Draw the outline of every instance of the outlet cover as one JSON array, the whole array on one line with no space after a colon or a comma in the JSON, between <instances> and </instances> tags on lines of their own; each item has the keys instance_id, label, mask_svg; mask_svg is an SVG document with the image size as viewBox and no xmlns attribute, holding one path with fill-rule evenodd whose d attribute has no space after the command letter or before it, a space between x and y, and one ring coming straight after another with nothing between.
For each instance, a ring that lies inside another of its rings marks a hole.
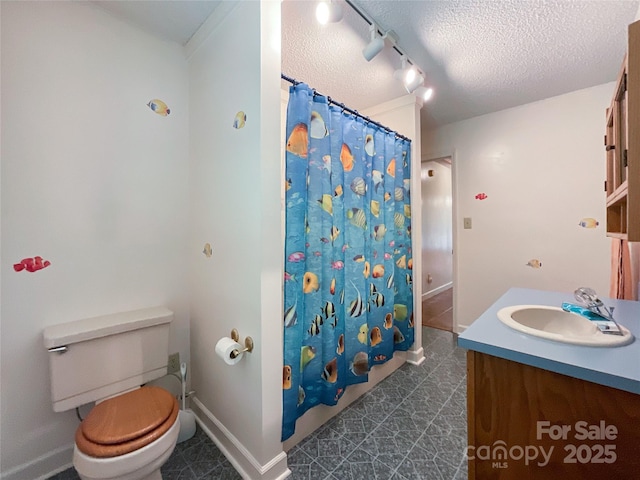
<instances>
[{"instance_id":1,"label":"outlet cover","mask_svg":"<svg viewBox=\"0 0 640 480\"><path fill-rule=\"evenodd\" d=\"M465 229L471 229L472 227L472 219L469 217L465 217L463 221L464 230Z\"/></svg>"},{"instance_id":2,"label":"outlet cover","mask_svg":"<svg viewBox=\"0 0 640 480\"><path fill-rule=\"evenodd\" d=\"M180 371L180 363L179 352L171 354L170 354L168 358L167 373L169 374L176 373Z\"/></svg>"}]
</instances>

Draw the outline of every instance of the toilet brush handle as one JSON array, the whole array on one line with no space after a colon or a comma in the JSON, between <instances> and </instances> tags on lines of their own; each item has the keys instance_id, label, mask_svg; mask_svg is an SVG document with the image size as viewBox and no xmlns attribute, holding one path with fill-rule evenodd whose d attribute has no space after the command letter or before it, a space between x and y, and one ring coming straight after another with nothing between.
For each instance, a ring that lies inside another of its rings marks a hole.
<instances>
[{"instance_id":1,"label":"toilet brush handle","mask_svg":"<svg viewBox=\"0 0 640 480\"><path fill-rule=\"evenodd\" d=\"M187 366L186 362L182 362L180 366L181 377L182 397L182 410L186 410L186 376Z\"/></svg>"}]
</instances>

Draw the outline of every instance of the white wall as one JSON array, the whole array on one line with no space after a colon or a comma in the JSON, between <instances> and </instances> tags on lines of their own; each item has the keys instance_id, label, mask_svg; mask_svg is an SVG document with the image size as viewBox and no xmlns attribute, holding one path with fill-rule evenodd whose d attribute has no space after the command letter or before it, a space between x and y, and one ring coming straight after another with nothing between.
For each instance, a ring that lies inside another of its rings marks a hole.
<instances>
[{"instance_id":1,"label":"white wall","mask_svg":"<svg viewBox=\"0 0 640 480\"><path fill-rule=\"evenodd\" d=\"M446 164L435 161L426 161L421 164L422 233L421 240L423 272L422 277L422 300L451 287L453 277L453 258L452 251L453 247L452 220L452 185L451 164ZM433 172L432 177L428 176L429 171ZM427 282L430 275L431 283Z\"/></svg>"},{"instance_id":2,"label":"white wall","mask_svg":"<svg viewBox=\"0 0 640 480\"><path fill-rule=\"evenodd\" d=\"M610 83L452 124L424 134L421 142L428 158L430 152L455 151L456 176L454 189L457 205L454 216L461 224L463 217L472 217L473 228L468 231L457 225L455 278L457 290L455 310L459 327L465 328L507 289L515 286L572 292L578 286L592 286L605 297L608 291L610 243L604 232L605 206L603 187L605 168L603 153L604 112L610 101L614 84ZM601 224L595 229L584 229L577 224L585 217L596 218ZM536 269L525 265L532 259L540 259L543 268ZM483 191L489 197L485 200L475 200L475 195Z\"/></svg>"},{"instance_id":3,"label":"white wall","mask_svg":"<svg viewBox=\"0 0 640 480\"><path fill-rule=\"evenodd\" d=\"M2 175L2 233L1 430L1 478L6 479L32 479L70 465L74 433L78 423L74 412L53 413L50 402L48 364L41 333L45 326L97 315L162 304L177 313L171 330L170 349L188 360L189 349L187 296L186 221L184 213L188 207L188 168L187 65L180 45L164 42L134 29L94 7L74 2L1 2L2 49ZM15 272L11 266L24 258L39 255L52 262L50 267L34 273ZM154 97L166 101L172 110L168 117L157 116L145 104Z\"/></svg>"},{"instance_id":4,"label":"white wall","mask_svg":"<svg viewBox=\"0 0 640 480\"><path fill-rule=\"evenodd\" d=\"M280 194L282 186L280 151L280 1L225 3L208 21L210 34L198 45L187 45L195 53L189 58L191 190L189 257L193 274L191 315L192 385L196 392L193 408L238 470L248 478L275 478L288 472L280 438L282 414L282 310L283 256ZM227 366L214 352L218 339L230 334L231 328L237 328L241 338L252 336L256 349L235 366ZM244 129L231 128L237 111L245 111L247 118ZM208 259L201 253L206 242L212 245L213 255Z\"/></svg>"}]
</instances>

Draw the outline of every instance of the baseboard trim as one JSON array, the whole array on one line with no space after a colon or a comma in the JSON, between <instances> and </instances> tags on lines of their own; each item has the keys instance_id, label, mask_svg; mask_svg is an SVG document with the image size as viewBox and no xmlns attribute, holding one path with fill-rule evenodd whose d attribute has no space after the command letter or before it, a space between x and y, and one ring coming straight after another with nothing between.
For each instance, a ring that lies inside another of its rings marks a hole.
<instances>
[{"instance_id":1,"label":"baseboard trim","mask_svg":"<svg viewBox=\"0 0 640 480\"><path fill-rule=\"evenodd\" d=\"M456 333L459 334L463 333L469 326L470 325L457 325L456 329Z\"/></svg>"},{"instance_id":2,"label":"baseboard trim","mask_svg":"<svg viewBox=\"0 0 640 480\"><path fill-rule=\"evenodd\" d=\"M27 479L44 480L73 466L72 464L73 452L73 445L67 445L54 450L35 459L26 463L13 468L5 472L0 473L1 480L22 480Z\"/></svg>"},{"instance_id":3,"label":"baseboard trim","mask_svg":"<svg viewBox=\"0 0 640 480\"><path fill-rule=\"evenodd\" d=\"M196 416L196 421L243 478L247 480L282 480L288 477L291 473L287 466L287 455L283 450L263 466L236 437L196 397L191 397L192 408Z\"/></svg>"},{"instance_id":4,"label":"baseboard trim","mask_svg":"<svg viewBox=\"0 0 640 480\"><path fill-rule=\"evenodd\" d=\"M424 351L423 347L418 348L420 349L415 350L411 350L407 351L407 355L406 362L411 364L417 366L421 365L425 360Z\"/></svg>"},{"instance_id":5,"label":"baseboard trim","mask_svg":"<svg viewBox=\"0 0 640 480\"><path fill-rule=\"evenodd\" d=\"M423 301L453 287L453 281L448 283L429 291L422 294L421 298Z\"/></svg>"}]
</instances>

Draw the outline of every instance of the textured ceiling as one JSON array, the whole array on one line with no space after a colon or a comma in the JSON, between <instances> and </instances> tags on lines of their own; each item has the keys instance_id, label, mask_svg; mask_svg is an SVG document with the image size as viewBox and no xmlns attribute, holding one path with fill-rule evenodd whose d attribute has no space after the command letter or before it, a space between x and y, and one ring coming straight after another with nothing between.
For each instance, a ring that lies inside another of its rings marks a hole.
<instances>
[{"instance_id":1,"label":"textured ceiling","mask_svg":"<svg viewBox=\"0 0 640 480\"><path fill-rule=\"evenodd\" d=\"M422 108L423 129L465 119L615 80L625 51L627 25L635 19L640 1L620 0L427 0L405 1L377 0L351 0L365 15L377 22L381 30L394 30L399 36L398 45L420 68L435 91L434 98ZM393 78L393 71L400 66L400 55L388 47L370 62L366 62L361 53L369 38L368 25L352 8L341 0L345 15L340 23L320 26L314 16L316 2L309 0L282 0L282 71L359 111L406 94L399 82ZM159 1L98 1L94 3L120 17L164 38L184 44L221 1L201 0Z\"/></svg>"},{"instance_id":2,"label":"textured ceiling","mask_svg":"<svg viewBox=\"0 0 640 480\"><path fill-rule=\"evenodd\" d=\"M353 0L354 4L377 22L382 30L394 30L399 36L399 46L422 70L435 91L433 99L422 109L423 128L461 120L614 80L625 52L627 25L634 20L639 5L637 1L504 0L496 1L415 1ZM282 69L296 78L307 81L321 92L361 109L406 93L391 76L400 63L399 54L387 48L382 58L376 57L368 65L360 53L368 39L367 23L345 4L345 18L338 24L319 26L314 20L310 2L285 0L282 5L283 26Z\"/></svg>"}]
</instances>

